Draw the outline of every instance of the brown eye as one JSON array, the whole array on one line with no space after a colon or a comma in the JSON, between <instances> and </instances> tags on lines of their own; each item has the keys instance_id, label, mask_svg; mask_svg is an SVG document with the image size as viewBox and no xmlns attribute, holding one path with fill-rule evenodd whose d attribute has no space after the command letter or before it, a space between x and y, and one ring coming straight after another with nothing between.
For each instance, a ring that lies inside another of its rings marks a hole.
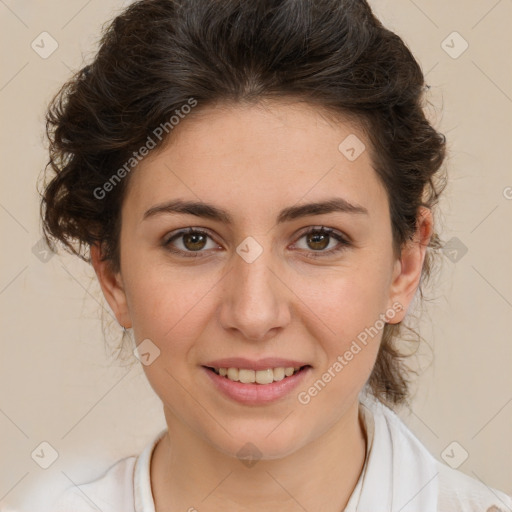
<instances>
[{"instance_id":1,"label":"brown eye","mask_svg":"<svg viewBox=\"0 0 512 512\"><path fill-rule=\"evenodd\" d=\"M319 233L311 232L306 235L308 245L315 250L322 250L326 248L329 244L331 236L325 233Z\"/></svg>"},{"instance_id":2,"label":"brown eye","mask_svg":"<svg viewBox=\"0 0 512 512\"><path fill-rule=\"evenodd\" d=\"M183 245L188 249L194 251L204 248L206 241L206 236L200 233L189 233L191 234L186 234L182 236L183 241Z\"/></svg>"},{"instance_id":3,"label":"brown eye","mask_svg":"<svg viewBox=\"0 0 512 512\"><path fill-rule=\"evenodd\" d=\"M211 237L207 232L197 229L189 228L189 229L179 231L162 242L165 249L171 252L188 257L191 256L193 257L200 256L208 251L202 249L208 249L219 248L213 242L211 247L207 247L208 241Z\"/></svg>"},{"instance_id":4,"label":"brown eye","mask_svg":"<svg viewBox=\"0 0 512 512\"><path fill-rule=\"evenodd\" d=\"M312 258L327 257L343 250L351 245L350 241L339 233L330 228L320 227L311 228L303 234L299 239L300 240L304 238L306 247L299 247L299 249L306 251L306 256ZM332 242L336 242L330 250L325 250Z\"/></svg>"}]
</instances>

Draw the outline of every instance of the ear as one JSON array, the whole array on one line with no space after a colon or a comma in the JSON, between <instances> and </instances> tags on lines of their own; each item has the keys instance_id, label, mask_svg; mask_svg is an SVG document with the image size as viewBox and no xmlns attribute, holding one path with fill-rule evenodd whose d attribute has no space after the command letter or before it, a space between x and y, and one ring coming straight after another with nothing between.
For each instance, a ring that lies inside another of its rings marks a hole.
<instances>
[{"instance_id":1,"label":"ear","mask_svg":"<svg viewBox=\"0 0 512 512\"><path fill-rule=\"evenodd\" d=\"M402 247L400 257L395 263L390 291L390 307L394 304L400 304L401 308L392 307L398 313L387 323L398 323L402 321L413 299L420 282L421 275L427 247L430 241L433 231L433 223L431 210L425 207L421 207L417 217L416 230L412 238Z\"/></svg>"},{"instance_id":2,"label":"ear","mask_svg":"<svg viewBox=\"0 0 512 512\"><path fill-rule=\"evenodd\" d=\"M109 261L101 261L102 252L99 244L94 244L90 246L91 261L104 295L111 308L115 315L117 320L121 326L128 328L132 327L131 319L129 313L126 296L122 279L121 273L113 273Z\"/></svg>"}]
</instances>

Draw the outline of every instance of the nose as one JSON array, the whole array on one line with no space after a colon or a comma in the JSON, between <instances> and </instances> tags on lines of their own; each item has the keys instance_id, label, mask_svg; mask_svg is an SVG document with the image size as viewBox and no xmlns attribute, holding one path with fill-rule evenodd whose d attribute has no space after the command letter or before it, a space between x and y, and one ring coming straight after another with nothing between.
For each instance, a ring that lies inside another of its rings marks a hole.
<instances>
[{"instance_id":1,"label":"nose","mask_svg":"<svg viewBox=\"0 0 512 512\"><path fill-rule=\"evenodd\" d=\"M239 338L254 341L265 341L275 336L289 324L291 316L289 299L293 294L285 282L279 269L279 264L272 260L271 250L264 250L256 260L249 262L237 254L234 255L232 264L227 274L222 281L223 285L220 291L221 302L219 312L219 317L222 327L233 334L238 334Z\"/></svg>"}]
</instances>

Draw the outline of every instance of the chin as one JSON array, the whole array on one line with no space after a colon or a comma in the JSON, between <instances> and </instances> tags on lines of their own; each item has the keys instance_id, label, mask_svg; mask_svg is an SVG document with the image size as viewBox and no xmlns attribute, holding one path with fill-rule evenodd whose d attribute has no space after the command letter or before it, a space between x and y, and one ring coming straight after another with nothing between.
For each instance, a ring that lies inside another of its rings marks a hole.
<instances>
[{"instance_id":1,"label":"chin","mask_svg":"<svg viewBox=\"0 0 512 512\"><path fill-rule=\"evenodd\" d=\"M269 429L265 423L265 428L258 429L254 429L254 424L251 429L240 429L239 433L228 436L223 436L223 440L215 439L209 439L210 444L217 450L230 457L236 458L242 461L247 461L247 466L250 467L251 461L264 460L275 460L282 459L294 453L307 443L307 440L303 438L298 438L288 429L283 428L278 433L279 426L275 431L271 431L277 426L275 425Z\"/></svg>"}]
</instances>

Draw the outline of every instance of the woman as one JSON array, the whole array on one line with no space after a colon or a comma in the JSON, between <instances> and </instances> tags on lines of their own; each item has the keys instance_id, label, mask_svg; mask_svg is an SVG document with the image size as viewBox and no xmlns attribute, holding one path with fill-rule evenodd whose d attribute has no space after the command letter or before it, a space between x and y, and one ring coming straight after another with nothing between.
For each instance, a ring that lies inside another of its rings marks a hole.
<instances>
[{"instance_id":1,"label":"woman","mask_svg":"<svg viewBox=\"0 0 512 512\"><path fill-rule=\"evenodd\" d=\"M510 510L512 498L438 462L391 410L408 401L408 376L397 341L409 307L432 266L431 250L439 247L432 213L443 187L441 172L446 139L427 122L422 107L426 86L419 65L399 37L382 26L364 0L237 1L233 0L152 0L133 3L107 28L97 57L62 88L49 110L50 167L55 173L44 190L41 216L49 245L55 239L93 265L104 294L119 323L134 334L135 353L163 407L167 428L150 441L141 455L120 460L96 480L67 490L52 510L181 511L290 510L365 512Z\"/></svg>"}]
</instances>

